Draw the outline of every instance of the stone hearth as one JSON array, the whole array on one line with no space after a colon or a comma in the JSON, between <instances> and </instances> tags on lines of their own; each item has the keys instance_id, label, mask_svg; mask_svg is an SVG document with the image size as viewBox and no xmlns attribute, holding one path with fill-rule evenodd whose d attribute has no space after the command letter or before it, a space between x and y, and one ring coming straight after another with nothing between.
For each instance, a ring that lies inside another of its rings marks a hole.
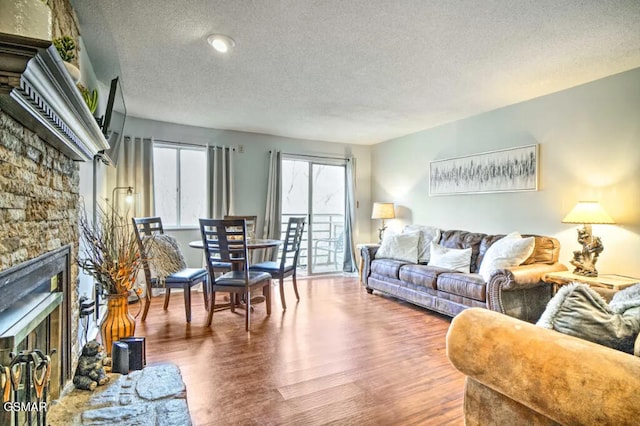
<instances>
[{"instance_id":1,"label":"stone hearth","mask_svg":"<svg viewBox=\"0 0 640 426\"><path fill-rule=\"evenodd\" d=\"M109 374L110 382L103 386L98 386L94 392L74 389L48 408L47 420L49 425L81 425L85 424L98 425L133 424L143 426L178 426L191 425L191 421L186 398L186 389L178 367L173 364L166 363L146 366L143 370L134 371L127 375Z\"/></svg>"}]
</instances>

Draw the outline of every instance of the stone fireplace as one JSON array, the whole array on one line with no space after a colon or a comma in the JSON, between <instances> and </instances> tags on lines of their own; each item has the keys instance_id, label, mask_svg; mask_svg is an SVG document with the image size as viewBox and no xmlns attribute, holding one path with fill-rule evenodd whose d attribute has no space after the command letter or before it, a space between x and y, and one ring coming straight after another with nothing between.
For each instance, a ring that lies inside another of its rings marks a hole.
<instances>
[{"instance_id":1,"label":"stone fireplace","mask_svg":"<svg viewBox=\"0 0 640 426\"><path fill-rule=\"evenodd\" d=\"M70 267L71 263L71 246L67 245L0 272L0 364L5 381L10 380L10 394L7 399L6 388L3 389L3 404L9 401L14 402L44 404L59 397L63 385L71 377L71 362L72 348L70 336L72 330L69 299L71 294ZM0 424L30 424L38 415L41 422L45 419L46 409L26 410L6 410L4 406L0 413ZM46 375L51 379L47 384L41 380ZM40 392L36 389L41 384Z\"/></svg>"},{"instance_id":2,"label":"stone fireplace","mask_svg":"<svg viewBox=\"0 0 640 426\"><path fill-rule=\"evenodd\" d=\"M77 290L78 268L75 262L78 253L79 175L78 161L92 161L98 152L108 148L106 140L50 41L0 33L0 278L0 363L4 366L11 362L9 354L30 353L38 349L44 356L49 355L57 370L51 372L52 394L53 398L70 379L79 354L78 339L79 307ZM5 424L5 413L0 408L0 424ZM23 381L19 388L25 388L27 383Z\"/></svg>"}]
</instances>

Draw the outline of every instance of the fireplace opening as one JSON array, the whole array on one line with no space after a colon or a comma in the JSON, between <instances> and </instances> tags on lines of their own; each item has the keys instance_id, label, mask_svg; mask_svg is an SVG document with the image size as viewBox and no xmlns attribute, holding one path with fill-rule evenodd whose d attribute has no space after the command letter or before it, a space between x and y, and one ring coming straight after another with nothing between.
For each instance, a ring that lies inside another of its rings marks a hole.
<instances>
[{"instance_id":1,"label":"fireplace opening","mask_svg":"<svg viewBox=\"0 0 640 426\"><path fill-rule=\"evenodd\" d=\"M0 425L15 425L46 424L47 403L58 398L66 381L70 379L71 358L69 300L70 292L70 266L71 246L67 246L0 272L0 386L0 397L3 403L0 409Z\"/></svg>"}]
</instances>

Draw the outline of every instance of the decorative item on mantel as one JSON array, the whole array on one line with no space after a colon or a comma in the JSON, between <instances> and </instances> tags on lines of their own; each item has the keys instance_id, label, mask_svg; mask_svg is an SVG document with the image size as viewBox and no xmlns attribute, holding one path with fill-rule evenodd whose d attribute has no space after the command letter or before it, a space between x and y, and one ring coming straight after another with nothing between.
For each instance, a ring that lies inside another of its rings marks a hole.
<instances>
[{"instance_id":1,"label":"decorative item on mantel","mask_svg":"<svg viewBox=\"0 0 640 426\"><path fill-rule=\"evenodd\" d=\"M80 81L81 75L80 71L75 65L71 63L76 57L76 52L75 54L76 46L75 41L69 36L62 36L64 37L57 38L52 41L54 45L64 63L65 67L72 79L74 83L78 83Z\"/></svg>"},{"instance_id":2,"label":"decorative item on mantel","mask_svg":"<svg viewBox=\"0 0 640 426\"><path fill-rule=\"evenodd\" d=\"M77 83L76 85L80 92L91 113L95 114L97 108L98 102L98 93L96 88L91 91L81 83Z\"/></svg>"},{"instance_id":3,"label":"decorative item on mantel","mask_svg":"<svg viewBox=\"0 0 640 426\"><path fill-rule=\"evenodd\" d=\"M111 212L107 213L100 206L96 206L95 219L91 224L84 210L80 216L80 230L81 244L78 262L79 267L94 278L107 299L107 314L100 326L101 336L101 341L108 355L111 354L112 343L122 338L134 336L135 331L135 320L130 314L128 308L128 299L131 294L139 298L142 289L136 285L136 279L142 267L142 261L134 234L128 222L111 207Z\"/></svg>"},{"instance_id":4,"label":"decorative item on mantel","mask_svg":"<svg viewBox=\"0 0 640 426\"><path fill-rule=\"evenodd\" d=\"M395 213L394 204L390 203L374 202L372 212L372 219L382 219L382 225L379 229L379 241L381 244L382 240L383 234L387 227L384 221L386 219L395 219Z\"/></svg>"},{"instance_id":5,"label":"decorative item on mantel","mask_svg":"<svg viewBox=\"0 0 640 426\"><path fill-rule=\"evenodd\" d=\"M600 238L592 235L592 224L616 224L613 219L602 207L597 201L581 201L563 218L562 223L583 224L583 228L577 229L578 237L578 241L582 246L582 250L573 252L573 258L570 263L575 267L573 274L590 277L597 277L598 273L595 267L596 262L604 247Z\"/></svg>"}]
</instances>

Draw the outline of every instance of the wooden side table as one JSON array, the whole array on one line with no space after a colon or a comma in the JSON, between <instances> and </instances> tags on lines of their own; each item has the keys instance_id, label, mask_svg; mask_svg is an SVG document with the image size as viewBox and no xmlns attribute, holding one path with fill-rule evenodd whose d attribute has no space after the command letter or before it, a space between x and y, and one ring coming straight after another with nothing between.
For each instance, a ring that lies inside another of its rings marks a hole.
<instances>
[{"instance_id":1,"label":"wooden side table","mask_svg":"<svg viewBox=\"0 0 640 426\"><path fill-rule=\"evenodd\" d=\"M636 278L614 274L601 274L596 277L587 277L574 274L569 271L565 271L561 272L546 273L543 277L543 281L554 285L554 294L559 286L568 284L574 282L583 283L595 288L602 288L610 290L617 291L631 286L640 283L640 278Z\"/></svg>"},{"instance_id":2,"label":"wooden side table","mask_svg":"<svg viewBox=\"0 0 640 426\"><path fill-rule=\"evenodd\" d=\"M359 280L361 284L362 282L362 274L364 266L364 260L361 254L361 252L362 248L367 247L380 247L380 244L376 243L362 243L356 245L358 254L360 258L359 261L359 265L358 269L359 275Z\"/></svg>"}]
</instances>

